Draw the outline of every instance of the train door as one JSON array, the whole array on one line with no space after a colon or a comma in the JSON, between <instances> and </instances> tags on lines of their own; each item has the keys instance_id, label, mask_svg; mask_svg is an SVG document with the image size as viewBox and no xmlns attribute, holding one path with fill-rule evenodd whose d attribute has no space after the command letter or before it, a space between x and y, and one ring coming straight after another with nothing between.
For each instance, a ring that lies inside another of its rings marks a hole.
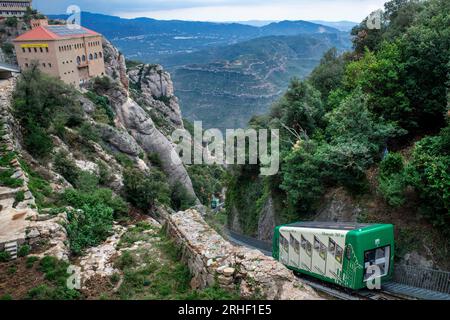
<instances>
[{"instance_id":1,"label":"train door","mask_svg":"<svg viewBox=\"0 0 450 320\"><path fill-rule=\"evenodd\" d=\"M300 243L301 247L300 258L301 264L301 268L307 271L313 271L311 270L312 262L312 244L310 240L308 239L307 235L302 233Z\"/></svg>"},{"instance_id":2,"label":"train door","mask_svg":"<svg viewBox=\"0 0 450 320\"><path fill-rule=\"evenodd\" d=\"M313 252L313 269L312 271L322 275L325 276L326 272L327 252L327 248L322 239L318 235L314 235Z\"/></svg>"},{"instance_id":3,"label":"train door","mask_svg":"<svg viewBox=\"0 0 450 320\"><path fill-rule=\"evenodd\" d=\"M300 266L300 242L297 238L296 232L295 231L291 231L289 235L289 265L292 266L299 268Z\"/></svg>"}]
</instances>

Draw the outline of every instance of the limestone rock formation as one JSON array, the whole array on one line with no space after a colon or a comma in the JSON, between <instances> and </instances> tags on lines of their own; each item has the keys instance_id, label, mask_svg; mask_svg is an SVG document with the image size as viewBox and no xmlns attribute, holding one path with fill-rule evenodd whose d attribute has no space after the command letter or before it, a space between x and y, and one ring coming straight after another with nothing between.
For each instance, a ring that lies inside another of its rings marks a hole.
<instances>
[{"instance_id":1,"label":"limestone rock formation","mask_svg":"<svg viewBox=\"0 0 450 320\"><path fill-rule=\"evenodd\" d=\"M196 197L191 180L174 147L167 137L160 131L159 131L148 112L129 96L128 86L125 86L124 81L115 82L112 88L103 93L109 98L112 107L116 113L116 127L126 130L129 134L145 152L156 153L159 157L162 164L162 168L168 177L169 181L172 185L179 183L183 186L191 196ZM121 74L126 68L124 60L122 55L118 53L117 49L108 47L112 46L109 42L104 43L105 48L105 52L108 52L108 59L105 57L108 75ZM171 84L167 84L164 88L168 94L172 94ZM151 103L150 99L147 103Z\"/></svg>"},{"instance_id":2,"label":"limestone rock formation","mask_svg":"<svg viewBox=\"0 0 450 320\"><path fill-rule=\"evenodd\" d=\"M133 87L139 92L139 96L136 101L143 106L146 106L156 111L164 118L170 120L171 129L183 129L183 124L180 107L179 106L178 99L174 94L173 84L169 73L163 70L160 65L145 65L143 64L128 70L128 75Z\"/></svg>"}]
</instances>

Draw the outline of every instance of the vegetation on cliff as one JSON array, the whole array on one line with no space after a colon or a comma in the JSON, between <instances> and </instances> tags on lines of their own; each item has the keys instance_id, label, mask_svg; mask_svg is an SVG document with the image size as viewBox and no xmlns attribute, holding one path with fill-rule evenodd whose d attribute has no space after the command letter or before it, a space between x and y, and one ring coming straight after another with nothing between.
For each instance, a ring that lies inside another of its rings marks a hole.
<instances>
[{"instance_id":1,"label":"vegetation on cliff","mask_svg":"<svg viewBox=\"0 0 450 320\"><path fill-rule=\"evenodd\" d=\"M416 1L394 0L386 3L381 30L369 30L364 21L353 30L354 51L339 56L334 49L326 53L320 64L305 81L293 80L284 96L272 108L270 114L253 117L250 126L280 129L282 139L281 150L282 160L280 172L275 176L268 178L259 178L259 169L248 165L235 169L228 188L228 209L231 223L234 218L233 208L254 218L238 216L245 231L255 231L257 226L249 227L244 223L257 223L261 203L269 195L278 198L284 208L278 213L280 222L289 222L310 217L315 214L325 193L332 188L343 187L357 198L369 194L373 182L368 172L378 172L378 192L391 207L400 207L408 201L415 201L417 209L410 215L423 216L449 239L450 208L449 203L450 170L448 100L450 45L449 2L441 0ZM240 202L240 194L254 194L255 187L265 191L249 202Z\"/></svg>"}]
</instances>

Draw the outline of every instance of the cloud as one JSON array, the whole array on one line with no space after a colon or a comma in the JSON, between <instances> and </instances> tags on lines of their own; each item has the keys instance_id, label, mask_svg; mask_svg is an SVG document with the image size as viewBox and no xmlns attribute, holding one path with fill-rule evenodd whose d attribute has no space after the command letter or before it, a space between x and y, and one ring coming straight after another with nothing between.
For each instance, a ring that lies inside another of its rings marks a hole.
<instances>
[{"instance_id":1,"label":"cloud","mask_svg":"<svg viewBox=\"0 0 450 320\"><path fill-rule=\"evenodd\" d=\"M33 3L36 8L45 13L64 13L69 5L74 4L80 6L83 11L111 14L127 18L142 17L150 17L160 19L171 19L213 21L274 20L294 20L298 19L311 20L327 20L331 21L344 20L360 21L373 11L383 7L385 0L94 0L34 0Z\"/></svg>"}]
</instances>

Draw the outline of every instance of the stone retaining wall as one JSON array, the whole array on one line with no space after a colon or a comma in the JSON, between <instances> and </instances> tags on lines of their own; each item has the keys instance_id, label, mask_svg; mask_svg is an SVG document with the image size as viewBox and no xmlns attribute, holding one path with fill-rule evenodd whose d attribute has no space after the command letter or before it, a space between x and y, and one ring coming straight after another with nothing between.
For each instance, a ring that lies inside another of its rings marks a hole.
<instances>
[{"instance_id":1,"label":"stone retaining wall","mask_svg":"<svg viewBox=\"0 0 450 320\"><path fill-rule=\"evenodd\" d=\"M198 211L190 209L186 211L164 216L164 225L168 234L182 249L182 256L193 275L191 286L200 289L217 284L227 290L237 289L243 298L257 298L289 300L320 299L314 290L304 284L290 271L280 263L272 258L264 255L259 251L233 245L227 241L205 222Z\"/></svg>"}]
</instances>

